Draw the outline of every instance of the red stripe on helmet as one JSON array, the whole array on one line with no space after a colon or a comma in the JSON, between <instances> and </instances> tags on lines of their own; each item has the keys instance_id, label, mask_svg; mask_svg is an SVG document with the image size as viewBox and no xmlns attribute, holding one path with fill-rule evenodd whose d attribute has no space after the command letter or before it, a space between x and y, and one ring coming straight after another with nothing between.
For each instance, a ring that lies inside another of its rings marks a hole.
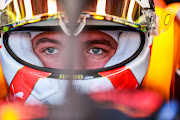
<instances>
[{"instance_id":1,"label":"red stripe on helmet","mask_svg":"<svg viewBox=\"0 0 180 120\"><path fill-rule=\"evenodd\" d=\"M112 83L115 89L118 91L122 89L135 89L139 87L139 85L135 77L129 68L127 68L124 66L116 69L114 69L107 71L101 72L99 73L100 75L108 78Z\"/></svg>"},{"instance_id":2,"label":"red stripe on helmet","mask_svg":"<svg viewBox=\"0 0 180 120\"><path fill-rule=\"evenodd\" d=\"M39 79L42 78L48 77L51 73L39 71L25 66L25 67L22 68L18 71L10 85L10 100L12 101L16 100L25 102L25 101L31 93L31 90L32 92L34 86Z\"/></svg>"},{"instance_id":3,"label":"red stripe on helmet","mask_svg":"<svg viewBox=\"0 0 180 120\"><path fill-rule=\"evenodd\" d=\"M150 50L150 56L151 54L152 48L152 44L149 46Z\"/></svg>"}]
</instances>

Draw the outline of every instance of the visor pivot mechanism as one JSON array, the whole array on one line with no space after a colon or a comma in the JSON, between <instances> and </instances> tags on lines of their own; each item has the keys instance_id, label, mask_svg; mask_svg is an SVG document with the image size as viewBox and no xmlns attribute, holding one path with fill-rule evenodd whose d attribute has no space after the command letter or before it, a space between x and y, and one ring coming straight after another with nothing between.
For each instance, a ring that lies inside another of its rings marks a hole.
<instances>
[{"instance_id":1,"label":"visor pivot mechanism","mask_svg":"<svg viewBox=\"0 0 180 120\"><path fill-rule=\"evenodd\" d=\"M146 19L147 17L146 22L148 25L149 32L154 33L156 33L156 16L154 11L152 10L148 10L142 9L142 11L146 17Z\"/></svg>"}]
</instances>

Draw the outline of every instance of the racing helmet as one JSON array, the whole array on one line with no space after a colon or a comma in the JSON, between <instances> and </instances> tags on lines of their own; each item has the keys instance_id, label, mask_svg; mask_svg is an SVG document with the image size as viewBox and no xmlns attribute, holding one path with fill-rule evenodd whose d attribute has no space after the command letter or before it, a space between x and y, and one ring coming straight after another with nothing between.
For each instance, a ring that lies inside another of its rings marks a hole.
<instances>
[{"instance_id":1,"label":"racing helmet","mask_svg":"<svg viewBox=\"0 0 180 120\"><path fill-rule=\"evenodd\" d=\"M140 87L148 68L153 37L153 32L156 27L153 2L149 0L95 0L85 1L83 5L76 6L75 3L68 6L67 1L57 0L2 0L0 6L1 11L0 18L1 31L3 34L1 44L2 46L0 51L1 57L1 65L4 77L5 77L9 91L9 101L14 101L16 100L31 104L39 104L43 103L52 104L60 104L64 102L64 97L71 81L75 91L87 94L100 91L112 90L119 91L123 89L129 89L133 90Z\"/></svg>"}]
</instances>

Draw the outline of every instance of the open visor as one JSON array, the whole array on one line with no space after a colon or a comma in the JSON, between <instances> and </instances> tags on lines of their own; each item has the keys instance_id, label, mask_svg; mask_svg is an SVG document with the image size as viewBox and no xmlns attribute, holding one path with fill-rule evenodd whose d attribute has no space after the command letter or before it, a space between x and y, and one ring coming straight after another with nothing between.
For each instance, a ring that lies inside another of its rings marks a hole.
<instances>
[{"instance_id":1,"label":"open visor","mask_svg":"<svg viewBox=\"0 0 180 120\"><path fill-rule=\"evenodd\" d=\"M143 48L145 41L145 36L143 32L137 29L131 27L123 26L92 26L86 25L84 29L75 37L75 43L71 47L67 38L68 36L60 29L53 27L21 27L15 30L6 32L3 39L5 47L11 56L17 61L24 65L32 68L36 67L36 69L43 69L47 72L49 68L60 69L67 69L66 65L70 63L72 64L71 69L76 70L85 70L96 69L100 71L108 69L112 69L112 67L119 67L125 65L134 59L139 55Z\"/></svg>"},{"instance_id":2,"label":"open visor","mask_svg":"<svg viewBox=\"0 0 180 120\"><path fill-rule=\"evenodd\" d=\"M101 20L106 20L124 24L129 25L133 27L136 27L144 31L146 31L146 30L149 25L148 23L149 11L146 11L146 8L150 8L151 7L149 3L146 3L146 7L145 5L144 7L140 0L87 0L87 2L85 6L84 5L83 13L87 13L86 18L91 18ZM4 8L1 14L0 26L1 25L2 26L6 25L6 27L4 27L4 31L6 31L11 28L14 27L19 26L30 23L38 22L44 20L61 19L59 18L65 17L64 12L64 5L62 1L60 0L13 0L9 5Z\"/></svg>"}]
</instances>

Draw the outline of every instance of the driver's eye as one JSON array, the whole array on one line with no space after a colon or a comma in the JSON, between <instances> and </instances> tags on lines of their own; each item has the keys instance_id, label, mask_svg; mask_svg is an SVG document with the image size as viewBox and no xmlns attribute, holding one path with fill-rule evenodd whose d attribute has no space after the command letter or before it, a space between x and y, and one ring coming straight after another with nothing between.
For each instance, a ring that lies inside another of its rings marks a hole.
<instances>
[{"instance_id":1,"label":"driver's eye","mask_svg":"<svg viewBox=\"0 0 180 120\"><path fill-rule=\"evenodd\" d=\"M48 48L46 48L46 52L49 54L53 54L58 52L58 50L54 48L50 47Z\"/></svg>"},{"instance_id":2,"label":"driver's eye","mask_svg":"<svg viewBox=\"0 0 180 120\"><path fill-rule=\"evenodd\" d=\"M103 50L99 48L92 48L92 50L91 48L89 52L92 54L102 54Z\"/></svg>"}]
</instances>

